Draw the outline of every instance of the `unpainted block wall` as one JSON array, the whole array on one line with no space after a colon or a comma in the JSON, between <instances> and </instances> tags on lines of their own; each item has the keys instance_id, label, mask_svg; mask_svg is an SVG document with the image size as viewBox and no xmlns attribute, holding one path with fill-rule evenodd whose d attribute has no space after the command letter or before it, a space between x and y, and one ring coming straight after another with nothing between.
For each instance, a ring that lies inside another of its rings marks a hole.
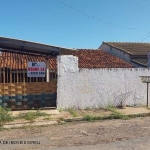
<instances>
[{"instance_id":1,"label":"unpainted block wall","mask_svg":"<svg viewBox=\"0 0 150 150\"><path fill-rule=\"evenodd\" d=\"M150 70L142 68L134 68L130 69L126 68L110 69L104 68L106 69L78 69L78 58L74 56L69 55L67 56L58 56L58 68L57 103L57 108L69 108L73 107L83 109L89 107L95 107L93 108L101 107L105 107L109 105L120 105L121 103L124 105L135 106L142 105L146 105L147 91L146 84L141 82L140 76L146 76L150 75Z\"/></svg>"}]
</instances>

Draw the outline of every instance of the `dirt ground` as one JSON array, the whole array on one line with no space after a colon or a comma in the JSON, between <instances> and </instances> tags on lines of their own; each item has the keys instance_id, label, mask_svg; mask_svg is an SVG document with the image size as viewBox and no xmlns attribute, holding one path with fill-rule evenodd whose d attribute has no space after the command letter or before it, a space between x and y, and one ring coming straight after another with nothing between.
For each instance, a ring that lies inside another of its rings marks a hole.
<instances>
[{"instance_id":1,"label":"dirt ground","mask_svg":"<svg viewBox=\"0 0 150 150\"><path fill-rule=\"evenodd\" d=\"M40 124L41 126L43 121L43 125L47 124L51 124L51 121L57 122L55 124L59 123L63 120L67 120L74 119L79 120L83 118L83 117L87 115L92 116L108 116L113 113L107 109L92 109L78 110L74 110L72 109L63 111L59 111L56 109L51 109L47 110L40 110L41 113L45 113L49 115L44 116L40 116L38 117L34 120L35 124ZM132 107L126 107L122 109L119 109L115 108L116 111L119 112L124 115L135 114L140 114L144 113L145 114L150 113L150 109L148 109L145 107L138 107L140 108ZM16 119L10 122L5 123L5 126L6 128L17 127L25 126L30 124L30 120L26 120L21 118L20 119ZM16 116L23 113L24 114L28 112L36 112L37 110L26 110L22 111L12 111L9 113L13 116Z\"/></svg>"},{"instance_id":2,"label":"dirt ground","mask_svg":"<svg viewBox=\"0 0 150 150\"><path fill-rule=\"evenodd\" d=\"M49 148L66 147L84 145L92 145L97 144L108 143L114 141L121 141L142 137L150 137L150 117L145 117L141 118L136 118L129 120L110 120L91 122L75 122L59 125L42 126L34 127L29 127L17 129L12 129L8 130L0 131L0 139L1 143L0 146L0 150L4 149L11 150L17 150L36 149L43 150ZM41 143L39 144L2 144L2 141L38 141Z\"/></svg>"},{"instance_id":3,"label":"dirt ground","mask_svg":"<svg viewBox=\"0 0 150 150\"><path fill-rule=\"evenodd\" d=\"M113 112L103 109L94 109L80 110L76 110L70 109L70 112L69 110L61 111L59 113L59 111L55 109L52 109L48 110L40 110L41 113L45 113L49 115L44 116L41 116L34 120L36 122L43 121L43 122L55 120L56 121L64 120L65 119L82 118L86 115L89 114L87 115L100 116L106 116L111 114ZM36 112L37 110L26 110L22 111L12 111L9 113L13 116L16 116L20 114L24 114L30 112ZM19 119L14 119L16 120L6 123L7 124L15 124L25 122L23 123L29 122L29 120Z\"/></svg>"}]
</instances>

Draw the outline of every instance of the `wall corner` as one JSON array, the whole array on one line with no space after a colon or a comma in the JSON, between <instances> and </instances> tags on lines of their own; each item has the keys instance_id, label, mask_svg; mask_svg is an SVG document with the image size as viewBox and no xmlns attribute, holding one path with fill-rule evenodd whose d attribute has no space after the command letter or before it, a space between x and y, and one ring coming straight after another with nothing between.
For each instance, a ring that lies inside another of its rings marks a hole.
<instances>
[{"instance_id":1,"label":"wall corner","mask_svg":"<svg viewBox=\"0 0 150 150\"><path fill-rule=\"evenodd\" d=\"M74 73L79 71L78 64L78 57L71 55L60 55L58 56L57 57L57 68L58 76L62 76L66 73L68 72L70 73Z\"/></svg>"}]
</instances>

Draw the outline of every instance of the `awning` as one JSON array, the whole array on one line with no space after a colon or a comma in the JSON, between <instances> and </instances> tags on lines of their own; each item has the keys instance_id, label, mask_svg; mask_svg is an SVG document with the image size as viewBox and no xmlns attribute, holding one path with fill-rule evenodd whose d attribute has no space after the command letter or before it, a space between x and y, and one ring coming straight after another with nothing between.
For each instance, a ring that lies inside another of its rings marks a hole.
<instances>
[{"instance_id":1,"label":"awning","mask_svg":"<svg viewBox=\"0 0 150 150\"><path fill-rule=\"evenodd\" d=\"M8 38L4 37L0 37L0 48L5 49L6 49L6 52L8 48L9 49L12 51L18 51L20 53L34 53L49 56L47 55L55 56L59 54L61 48L60 47L48 45L34 42L27 41L16 39Z\"/></svg>"}]
</instances>

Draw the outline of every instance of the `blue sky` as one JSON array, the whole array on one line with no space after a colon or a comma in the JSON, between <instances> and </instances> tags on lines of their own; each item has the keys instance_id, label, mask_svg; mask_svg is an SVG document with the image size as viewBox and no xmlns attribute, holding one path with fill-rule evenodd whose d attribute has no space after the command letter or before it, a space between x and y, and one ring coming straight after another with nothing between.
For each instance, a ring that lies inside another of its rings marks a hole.
<instances>
[{"instance_id":1,"label":"blue sky","mask_svg":"<svg viewBox=\"0 0 150 150\"><path fill-rule=\"evenodd\" d=\"M73 48L92 48L94 49L99 47L103 41L116 42L150 42L150 10L149 8L150 4L150 0L0 0L1 9L0 10L0 36L8 37L37 42L64 47Z\"/></svg>"}]
</instances>

